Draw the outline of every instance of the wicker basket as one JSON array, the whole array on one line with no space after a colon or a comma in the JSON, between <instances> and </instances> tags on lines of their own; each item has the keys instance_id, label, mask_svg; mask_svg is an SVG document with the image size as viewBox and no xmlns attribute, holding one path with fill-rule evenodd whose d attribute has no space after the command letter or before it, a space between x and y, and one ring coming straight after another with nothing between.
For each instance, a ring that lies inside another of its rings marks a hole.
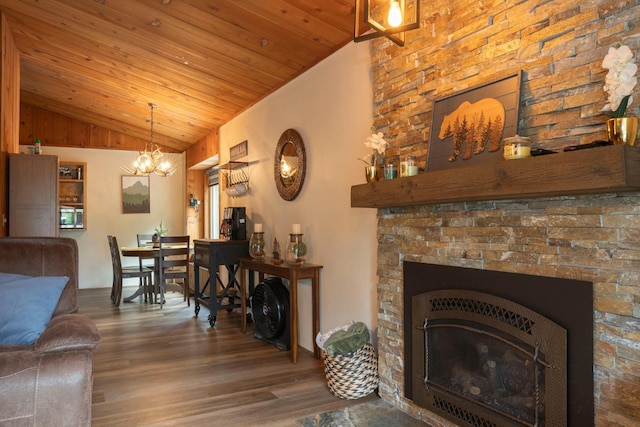
<instances>
[{"instance_id":1,"label":"wicker basket","mask_svg":"<svg viewBox=\"0 0 640 427\"><path fill-rule=\"evenodd\" d=\"M378 370L377 357L371 343L367 343L364 347L348 355L340 355L330 356L323 350L323 356L325 368L325 373L329 389L333 395L343 399L357 399L368 395L378 387Z\"/></svg>"}]
</instances>

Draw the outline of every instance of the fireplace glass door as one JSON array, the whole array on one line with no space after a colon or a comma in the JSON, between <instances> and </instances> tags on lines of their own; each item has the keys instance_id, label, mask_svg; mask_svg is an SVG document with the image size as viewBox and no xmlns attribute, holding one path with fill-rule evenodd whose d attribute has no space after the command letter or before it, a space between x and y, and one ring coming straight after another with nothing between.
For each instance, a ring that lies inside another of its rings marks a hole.
<instances>
[{"instance_id":1,"label":"fireplace glass door","mask_svg":"<svg viewBox=\"0 0 640 427\"><path fill-rule=\"evenodd\" d=\"M426 350L428 354L425 369L427 373L425 385L455 396L471 400L477 405L495 410L506 418L522 421L530 425L544 426L542 413L544 409L544 371L546 363L538 348L531 348L527 344L513 340L498 331L487 328L478 329L477 325L452 320L428 322L425 331Z\"/></svg>"},{"instance_id":2,"label":"fireplace glass door","mask_svg":"<svg viewBox=\"0 0 640 427\"><path fill-rule=\"evenodd\" d=\"M414 355L423 354L413 358L414 372L420 373L414 382L414 397L423 395L426 406L450 418L467 422L463 425L480 426L545 426L566 425L566 330L548 319L524 307L507 300L480 292L461 290L440 290L414 296L412 314Z\"/></svg>"}]
</instances>

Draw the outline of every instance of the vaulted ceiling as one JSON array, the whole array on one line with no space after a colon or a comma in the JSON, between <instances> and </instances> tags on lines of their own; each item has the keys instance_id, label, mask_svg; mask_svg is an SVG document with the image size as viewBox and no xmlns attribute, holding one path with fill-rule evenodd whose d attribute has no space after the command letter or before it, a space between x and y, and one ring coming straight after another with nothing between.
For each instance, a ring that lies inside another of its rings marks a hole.
<instances>
[{"instance_id":1,"label":"vaulted ceiling","mask_svg":"<svg viewBox=\"0 0 640 427\"><path fill-rule=\"evenodd\" d=\"M355 0L0 0L0 8L6 17L9 30L20 53L21 63L21 102L140 138L149 138L150 103L157 105L154 115L154 141L164 146L183 151L249 107L348 43L353 37Z\"/></svg>"}]
</instances>

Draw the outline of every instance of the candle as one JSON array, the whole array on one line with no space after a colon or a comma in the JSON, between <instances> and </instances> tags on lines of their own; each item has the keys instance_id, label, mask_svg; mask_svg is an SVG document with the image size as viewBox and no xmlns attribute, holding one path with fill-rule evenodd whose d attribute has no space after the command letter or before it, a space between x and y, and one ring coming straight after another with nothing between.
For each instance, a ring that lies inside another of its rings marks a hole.
<instances>
[{"instance_id":1,"label":"candle","mask_svg":"<svg viewBox=\"0 0 640 427\"><path fill-rule=\"evenodd\" d=\"M258 233L259 232L263 232L263 224L261 223L256 223L254 226L254 232Z\"/></svg>"},{"instance_id":2,"label":"candle","mask_svg":"<svg viewBox=\"0 0 640 427\"><path fill-rule=\"evenodd\" d=\"M292 234L302 234L301 231L301 225L299 224L293 224L292 227Z\"/></svg>"}]
</instances>

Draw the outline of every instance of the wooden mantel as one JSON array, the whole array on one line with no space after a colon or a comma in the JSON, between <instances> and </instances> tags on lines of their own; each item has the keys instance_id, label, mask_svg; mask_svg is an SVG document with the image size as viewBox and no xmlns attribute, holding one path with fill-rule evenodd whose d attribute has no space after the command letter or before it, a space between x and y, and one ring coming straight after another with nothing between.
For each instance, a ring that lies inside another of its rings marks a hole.
<instances>
[{"instance_id":1,"label":"wooden mantel","mask_svg":"<svg viewBox=\"0 0 640 427\"><path fill-rule=\"evenodd\" d=\"M487 165L478 165L419 174L415 176L352 186L351 191L351 207L385 208L472 201L515 199L525 199L571 195L640 191L640 147L616 145L539 156L516 160L501 161Z\"/></svg>"}]
</instances>

